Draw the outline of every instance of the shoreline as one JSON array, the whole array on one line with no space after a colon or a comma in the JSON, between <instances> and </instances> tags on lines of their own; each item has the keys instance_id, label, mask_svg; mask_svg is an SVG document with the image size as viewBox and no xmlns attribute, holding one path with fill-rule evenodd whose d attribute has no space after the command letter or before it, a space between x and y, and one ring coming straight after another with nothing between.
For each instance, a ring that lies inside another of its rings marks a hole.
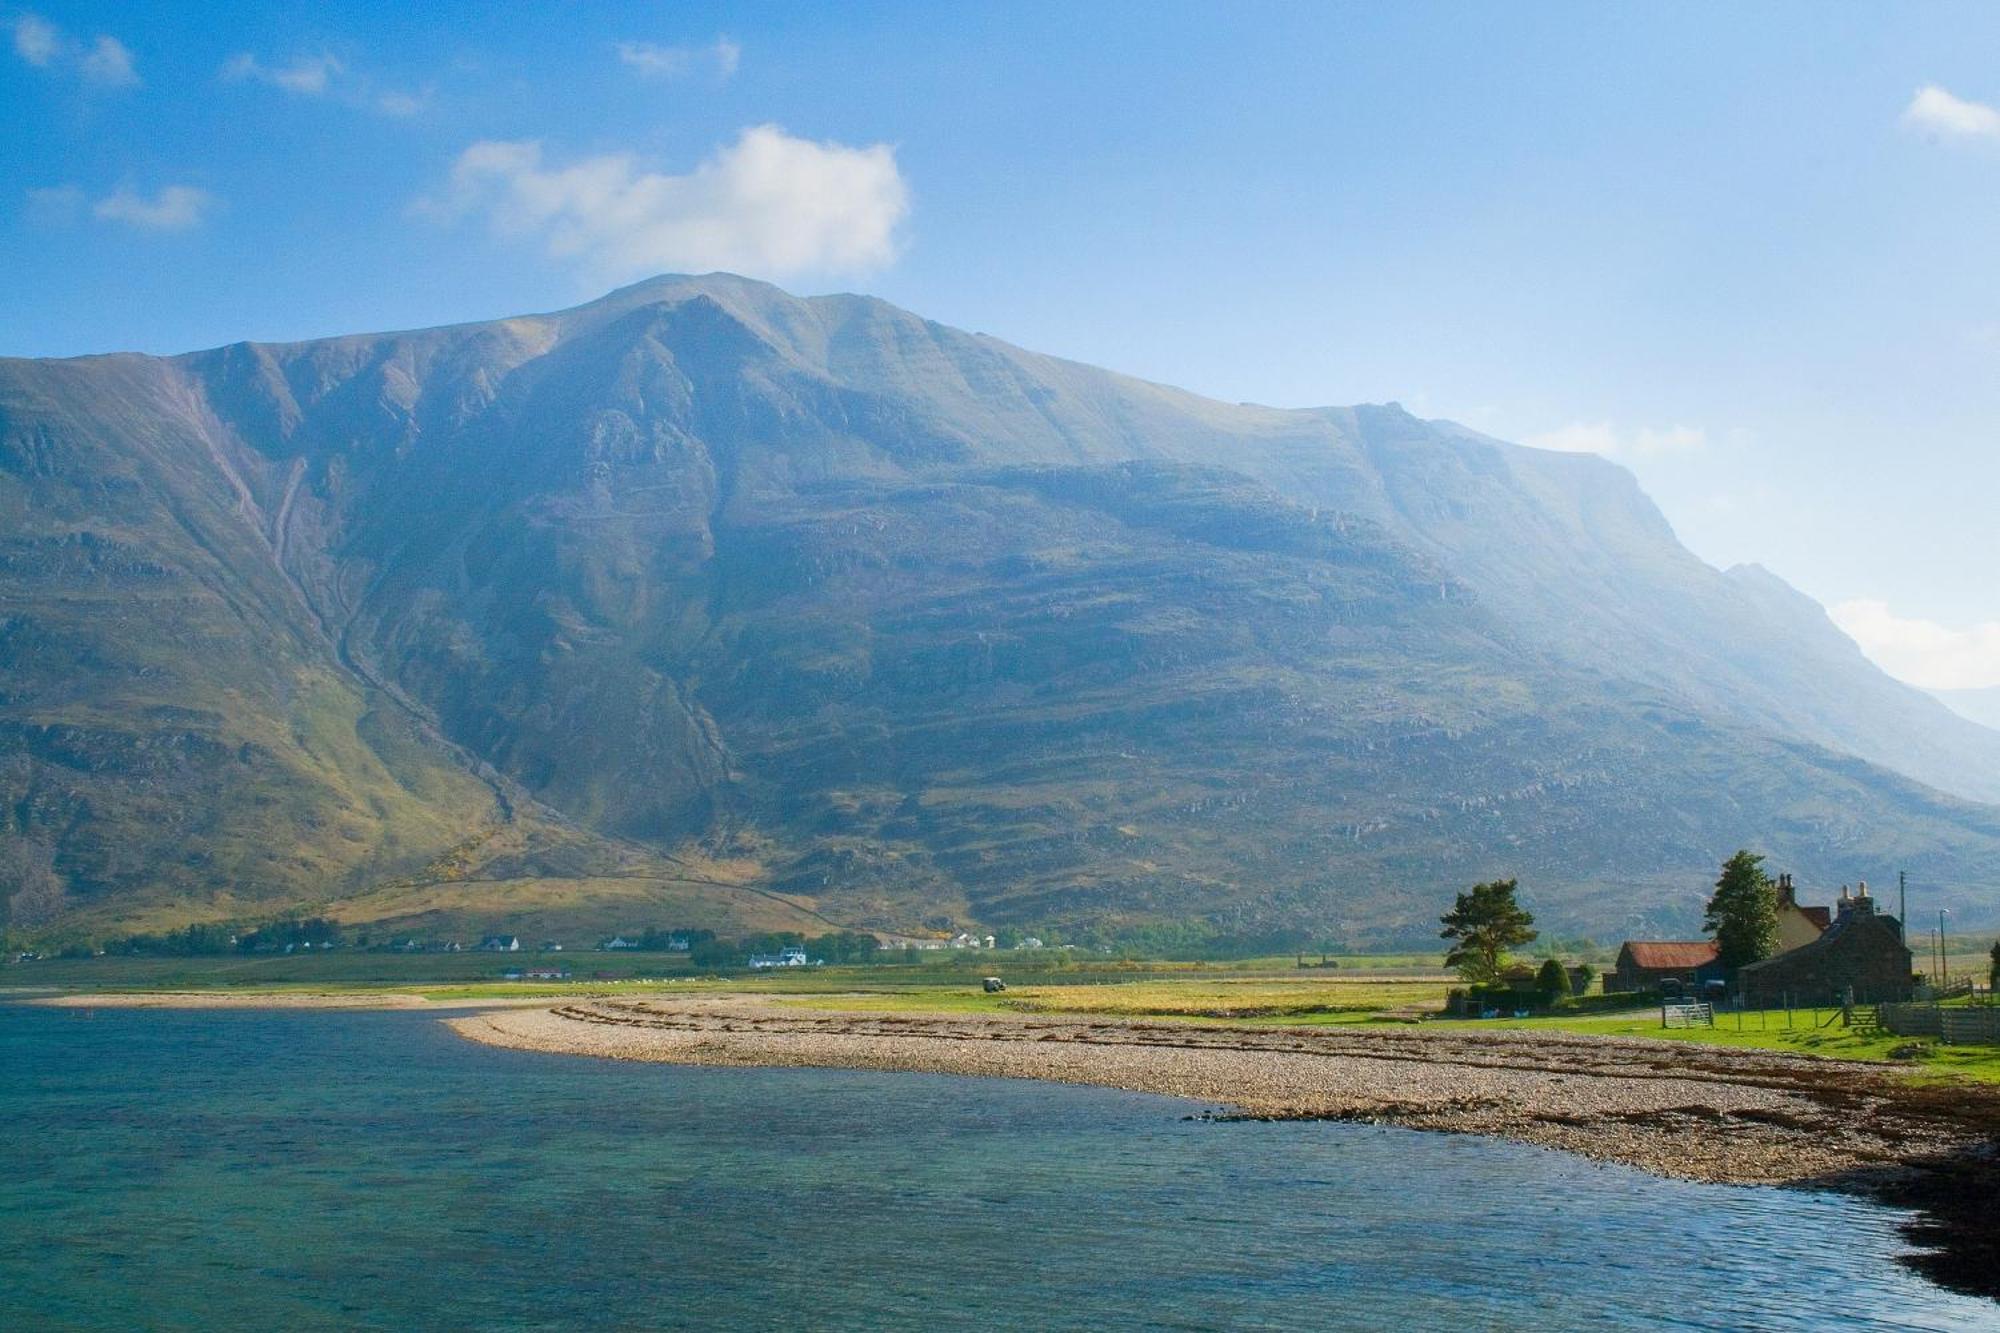
<instances>
[{"instance_id":1,"label":"shoreline","mask_svg":"<svg viewBox=\"0 0 2000 1333\"><path fill-rule=\"evenodd\" d=\"M1457 1025L1243 1027L1195 1020L1028 1013L938 1014L807 1009L748 994L517 996L432 1001L414 992L152 992L11 996L14 1003L62 1008L430 1011L462 1039L487 1046L549 1054L703 1066L853 1069L1070 1082L1178 1098L1189 1103L1189 1119L1353 1121L1500 1138L1689 1181L1841 1191L1908 1212L1902 1230L1913 1248L1897 1260L1948 1289L2000 1301L2000 1239L1989 1225L1992 1201L2000 1196L2000 1086L1920 1080L1892 1066L1749 1048L1547 1032L1451 1030Z\"/></svg>"},{"instance_id":2,"label":"shoreline","mask_svg":"<svg viewBox=\"0 0 2000 1333\"><path fill-rule=\"evenodd\" d=\"M1541 1033L1456 1033L1420 1028L1257 1028L1060 1015L925 1015L792 1009L745 997L597 999L482 1013L446 1020L460 1036L483 1044L558 1054L697 1065L825 1067L1041 1079L1181 1097L1222 1118L1359 1120L1508 1138L1679 1178L1719 1183L1814 1185L1845 1177L1882 1174L1970 1151L2000 1132L2000 1089L1919 1084L1880 1066L1756 1050Z\"/></svg>"},{"instance_id":3,"label":"shoreline","mask_svg":"<svg viewBox=\"0 0 2000 1333\"><path fill-rule=\"evenodd\" d=\"M1835 1191L1905 1210L1902 1232L1912 1248L1896 1261L1946 1289L2000 1301L2000 1244L1989 1215L2000 1190L2000 1087L1920 1081L1883 1066L1750 1049L1608 1037L1408 1028L1260 1028L1054 1015L918 1015L785 1009L749 996L663 1000L609 999L469 1014L445 1020L458 1035L475 1043L526 1051L689 1065L865 1069L1080 1083L1182 1098L1204 1119L1340 1119L1501 1138L1689 1181Z\"/></svg>"}]
</instances>

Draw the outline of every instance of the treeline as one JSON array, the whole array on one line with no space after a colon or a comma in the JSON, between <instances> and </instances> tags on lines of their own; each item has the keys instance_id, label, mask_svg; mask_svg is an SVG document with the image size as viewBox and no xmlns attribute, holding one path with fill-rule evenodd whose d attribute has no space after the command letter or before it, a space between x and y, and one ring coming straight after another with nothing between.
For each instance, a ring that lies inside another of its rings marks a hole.
<instances>
[{"instance_id":1,"label":"treeline","mask_svg":"<svg viewBox=\"0 0 2000 1333\"><path fill-rule=\"evenodd\" d=\"M101 947L107 955L183 957L224 955L233 953L282 952L288 949L337 947L344 943L340 927L331 920L316 918L289 919L253 928L241 928L227 924L196 924L165 933L141 933L105 940Z\"/></svg>"},{"instance_id":2,"label":"treeline","mask_svg":"<svg viewBox=\"0 0 2000 1333\"><path fill-rule=\"evenodd\" d=\"M832 964L876 961L881 948L878 939L868 932L840 931L810 937L798 932L770 932L729 939L718 938L714 931L648 928L636 937L637 950L684 952L694 966L716 968L746 966L753 955L774 955L789 947L803 947L811 959ZM677 947L676 942L685 942L685 950Z\"/></svg>"}]
</instances>

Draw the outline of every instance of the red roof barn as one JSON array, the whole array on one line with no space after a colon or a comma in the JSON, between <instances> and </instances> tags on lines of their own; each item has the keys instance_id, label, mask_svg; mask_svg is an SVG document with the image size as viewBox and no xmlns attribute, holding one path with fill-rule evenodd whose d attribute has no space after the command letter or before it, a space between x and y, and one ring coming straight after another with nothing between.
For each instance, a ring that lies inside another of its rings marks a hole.
<instances>
[{"instance_id":1,"label":"red roof barn","mask_svg":"<svg viewBox=\"0 0 2000 1333\"><path fill-rule=\"evenodd\" d=\"M1711 940L1692 941L1626 941L1622 947L1613 970L1605 979L1605 991L1610 992L1631 992L1655 990L1665 981L1676 980L1685 985L1697 984L1699 970L1717 961L1717 947Z\"/></svg>"}]
</instances>

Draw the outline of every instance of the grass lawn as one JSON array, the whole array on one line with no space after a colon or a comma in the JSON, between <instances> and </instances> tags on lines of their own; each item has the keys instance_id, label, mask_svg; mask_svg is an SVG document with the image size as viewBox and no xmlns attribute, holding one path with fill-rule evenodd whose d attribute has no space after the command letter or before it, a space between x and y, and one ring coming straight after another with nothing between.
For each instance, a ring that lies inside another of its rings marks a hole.
<instances>
[{"instance_id":1,"label":"grass lawn","mask_svg":"<svg viewBox=\"0 0 2000 1333\"><path fill-rule=\"evenodd\" d=\"M1842 1059L1894 1063L1917 1072L1967 1076L1983 1081L2000 1082L2000 1047L1944 1046L1933 1041L1881 1033L1857 1033L1841 1025L1836 1009L1794 1010L1789 1027L1785 1010L1718 1014L1715 1027L1663 1028L1657 1008L1618 1014L1486 1020L1464 1024L1469 1029L1547 1030L1602 1036L1634 1037L1775 1050ZM1891 1051L1917 1046L1924 1052L1915 1058L1896 1059Z\"/></svg>"},{"instance_id":2,"label":"grass lawn","mask_svg":"<svg viewBox=\"0 0 2000 1333\"><path fill-rule=\"evenodd\" d=\"M1448 985L1442 981L1319 977L1188 977L1135 979L1108 984L1013 984L1005 993L985 995L975 983L803 998L795 1002L806 1007L891 1012L990 1012L1076 1014L1140 1018L1172 1018L1292 1024L1364 1022L1392 1011L1430 1011L1441 1005Z\"/></svg>"}]
</instances>

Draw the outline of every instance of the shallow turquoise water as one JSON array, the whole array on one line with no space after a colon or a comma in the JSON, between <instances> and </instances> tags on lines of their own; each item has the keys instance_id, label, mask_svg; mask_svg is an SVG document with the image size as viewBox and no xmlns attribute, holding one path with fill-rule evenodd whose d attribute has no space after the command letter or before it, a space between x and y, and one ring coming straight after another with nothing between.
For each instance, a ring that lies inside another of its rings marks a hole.
<instances>
[{"instance_id":1,"label":"shallow turquoise water","mask_svg":"<svg viewBox=\"0 0 2000 1333\"><path fill-rule=\"evenodd\" d=\"M461 1042L426 1014L81 1012L0 1007L0 1328L217 1328L918 1327L1391 1328L2000 1328L2000 1306L1939 1291L1897 1265L1899 1213L1848 1198L1681 1184L1492 1141L1352 1125L1192 1123L1180 1102L1101 1089L893 1074L678 1069L498 1051Z\"/></svg>"}]
</instances>

